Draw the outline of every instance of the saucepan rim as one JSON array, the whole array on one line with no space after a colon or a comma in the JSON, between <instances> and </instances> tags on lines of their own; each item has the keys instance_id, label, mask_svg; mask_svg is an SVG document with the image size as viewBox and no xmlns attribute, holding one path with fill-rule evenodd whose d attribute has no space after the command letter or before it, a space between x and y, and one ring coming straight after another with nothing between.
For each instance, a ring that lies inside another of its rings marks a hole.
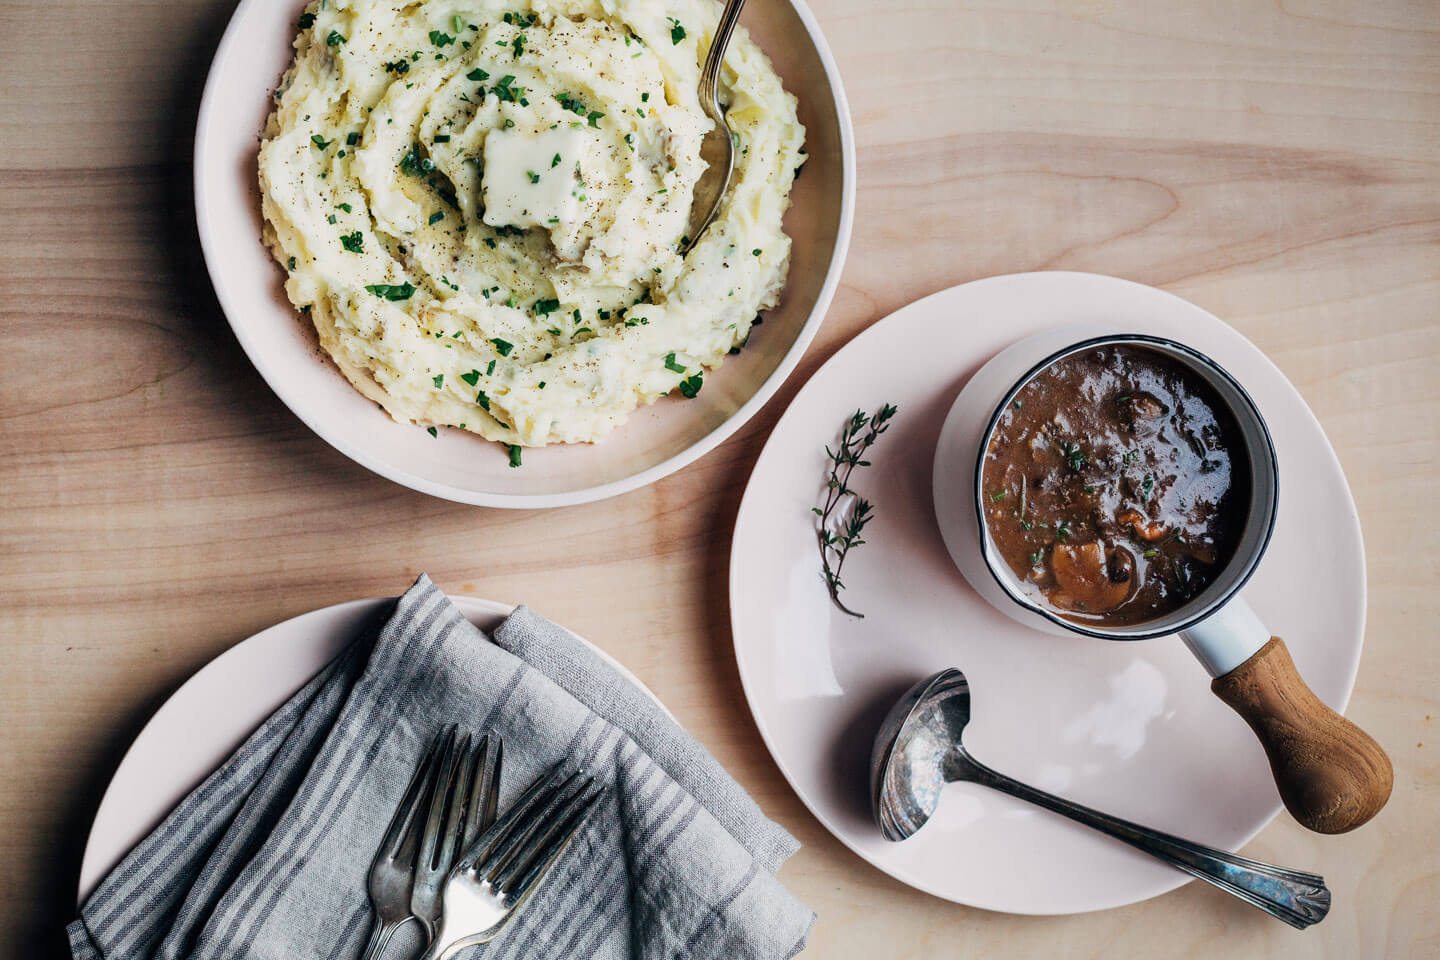
<instances>
[{"instance_id":1,"label":"saucepan rim","mask_svg":"<svg viewBox=\"0 0 1440 960\"><path fill-rule=\"evenodd\" d=\"M1148 639L1178 633L1203 621L1237 596L1258 568L1273 535L1278 509L1278 460L1270 430L1254 399L1238 380L1208 355L1172 338L1136 333L1120 333L1090 337L1052 352L1021 375L997 404L982 432L977 452L974 479L974 506L978 527L981 558L993 579L1009 598L1021 607L1070 632L1101 639L1127 641ZM1019 589L1015 577L996 550L987 525L984 509L983 474L985 455L1001 416L1024 387L1043 371L1065 357L1095 347L1119 344L1135 344L1162 348L1201 373L1219 377L1233 390L1245 409L1237 409L1229 398L1221 397L1249 440L1258 434L1258 446L1269 460L1269 484L1260 490L1254 482L1261 472L1251 463L1252 501L1249 518L1254 519L1257 505L1266 506L1265 531L1245 558L1236 553L1226 566L1241 562L1246 566L1224 591L1208 599L1203 594L1187 603L1195 607L1183 620L1147 630L1145 623L1122 627L1098 628L1068 620L1029 597Z\"/></svg>"}]
</instances>

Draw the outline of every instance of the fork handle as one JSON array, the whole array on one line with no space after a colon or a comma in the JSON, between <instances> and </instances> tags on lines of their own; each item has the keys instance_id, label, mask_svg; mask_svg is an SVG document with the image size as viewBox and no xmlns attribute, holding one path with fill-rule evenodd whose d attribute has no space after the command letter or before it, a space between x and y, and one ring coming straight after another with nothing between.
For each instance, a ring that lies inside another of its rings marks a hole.
<instances>
[{"instance_id":1,"label":"fork handle","mask_svg":"<svg viewBox=\"0 0 1440 960\"><path fill-rule=\"evenodd\" d=\"M361 956L361 960L379 960L396 930L406 921L383 923L377 915L372 923L369 940Z\"/></svg>"},{"instance_id":2,"label":"fork handle","mask_svg":"<svg viewBox=\"0 0 1440 960\"><path fill-rule=\"evenodd\" d=\"M462 934L451 932L447 933L444 927L443 917L419 960L447 960L465 948L487 942L494 933L494 928L481 934L468 933Z\"/></svg>"},{"instance_id":3,"label":"fork handle","mask_svg":"<svg viewBox=\"0 0 1440 960\"><path fill-rule=\"evenodd\" d=\"M446 960L468 944L460 941L444 942L437 937L421 956L420 960Z\"/></svg>"}]
</instances>

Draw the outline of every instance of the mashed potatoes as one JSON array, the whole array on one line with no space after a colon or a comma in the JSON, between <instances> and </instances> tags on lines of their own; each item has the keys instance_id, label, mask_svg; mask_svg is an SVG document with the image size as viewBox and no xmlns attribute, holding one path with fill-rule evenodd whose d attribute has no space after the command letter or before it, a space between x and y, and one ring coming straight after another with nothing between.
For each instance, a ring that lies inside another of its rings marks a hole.
<instances>
[{"instance_id":1,"label":"mashed potatoes","mask_svg":"<svg viewBox=\"0 0 1440 960\"><path fill-rule=\"evenodd\" d=\"M479 0L403 2L396 0L324 0L302 15L294 63L283 79L258 156L266 241L289 274L286 293L312 319L324 348L354 385L400 421L459 427L508 444L596 441L622 423L631 409L676 389L691 398L702 388L704 372L746 339L757 312L776 304L788 267L789 241L780 227L804 140L794 101L743 28L732 39L721 81L737 146L735 175L725 207L695 247L681 257L693 187L705 169L698 150L710 123L696 99L699 71L720 7L711 0Z\"/></svg>"}]
</instances>

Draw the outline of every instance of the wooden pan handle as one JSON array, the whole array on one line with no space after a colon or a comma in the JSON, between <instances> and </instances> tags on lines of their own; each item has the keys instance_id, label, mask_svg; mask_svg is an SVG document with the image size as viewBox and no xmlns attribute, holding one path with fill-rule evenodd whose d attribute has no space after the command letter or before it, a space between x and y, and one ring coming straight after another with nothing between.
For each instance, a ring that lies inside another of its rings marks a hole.
<instances>
[{"instance_id":1,"label":"wooden pan handle","mask_svg":"<svg viewBox=\"0 0 1440 960\"><path fill-rule=\"evenodd\" d=\"M1212 691L1249 723L1265 750L1283 803L1298 823L1319 833L1334 834L1349 831L1371 819L1387 803L1393 784L1393 770L1387 754L1371 737L1325 705L1302 680L1282 639L1273 636L1259 651L1229 673L1212 680Z\"/></svg>"}]
</instances>

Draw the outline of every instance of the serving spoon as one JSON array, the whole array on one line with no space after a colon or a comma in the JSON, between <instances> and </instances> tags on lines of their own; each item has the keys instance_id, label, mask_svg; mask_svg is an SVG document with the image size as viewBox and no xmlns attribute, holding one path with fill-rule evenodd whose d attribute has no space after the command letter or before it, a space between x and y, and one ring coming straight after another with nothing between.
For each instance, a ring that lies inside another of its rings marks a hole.
<instances>
[{"instance_id":1,"label":"serving spoon","mask_svg":"<svg viewBox=\"0 0 1440 960\"><path fill-rule=\"evenodd\" d=\"M970 718L970 694L964 673L951 667L925 679L906 692L888 713L875 739L871 765L872 805L875 819L887 840L905 841L923 827L937 808L942 788L948 783L967 781L987 786L1040 806L1109 835L1224 890L1300 930L1320 921L1328 912L1331 896L1321 876L1289 870L1238 856L1114 817L1037 789L992 770L976 761L962 744L962 733Z\"/></svg>"},{"instance_id":2,"label":"serving spoon","mask_svg":"<svg viewBox=\"0 0 1440 960\"><path fill-rule=\"evenodd\" d=\"M719 100L719 77L725 54L745 0L727 0L716 26L709 51L701 72L698 95L701 107L714 122L714 126L705 136L701 145L701 158L708 165L693 190L688 232L681 253L687 253L697 242L714 219L728 191L733 172L734 154L733 134L728 122L728 108Z\"/></svg>"}]
</instances>

